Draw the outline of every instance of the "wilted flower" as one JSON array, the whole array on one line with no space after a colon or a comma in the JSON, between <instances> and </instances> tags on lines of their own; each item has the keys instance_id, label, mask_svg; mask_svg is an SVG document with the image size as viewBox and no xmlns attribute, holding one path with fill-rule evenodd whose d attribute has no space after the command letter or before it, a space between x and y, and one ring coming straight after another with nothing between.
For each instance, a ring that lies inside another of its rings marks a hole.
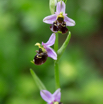
<instances>
[{"instance_id":1,"label":"wilted flower","mask_svg":"<svg viewBox=\"0 0 103 104\"><path fill-rule=\"evenodd\" d=\"M63 104L60 102L61 96L60 88L58 89L52 94L50 92L46 90L41 90L40 93L41 96L43 100L44 100L49 104Z\"/></svg>"},{"instance_id":2,"label":"wilted flower","mask_svg":"<svg viewBox=\"0 0 103 104\"><path fill-rule=\"evenodd\" d=\"M65 9L66 7L64 2L62 1L61 1L57 3L56 11L55 14L48 16L43 19L43 23L44 22L48 24L52 24L50 27L51 31L55 32L60 31L62 32L62 34L66 33L68 30L66 26L74 26L75 25L75 21L65 15L68 15L65 13Z\"/></svg>"},{"instance_id":3,"label":"wilted flower","mask_svg":"<svg viewBox=\"0 0 103 104\"><path fill-rule=\"evenodd\" d=\"M56 39L55 34L56 33L52 33L52 34L49 39L46 43L42 42L42 47L40 43L36 43L35 45L39 47L39 50L36 51L37 53L34 58L33 62L37 65L40 65L44 63L47 59L47 57L50 57L54 59L55 60L57 60L57 55L54 50L49 46L52 46L55 42L55 37Z\"/></svg>"}]
</instances>

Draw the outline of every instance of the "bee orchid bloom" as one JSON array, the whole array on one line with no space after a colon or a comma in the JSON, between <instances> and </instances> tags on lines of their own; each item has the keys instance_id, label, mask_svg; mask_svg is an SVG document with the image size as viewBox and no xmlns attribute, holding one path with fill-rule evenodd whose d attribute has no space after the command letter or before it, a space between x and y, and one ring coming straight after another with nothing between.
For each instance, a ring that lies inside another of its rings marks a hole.
<instances>
[{"instance_id":1,"label":"bee orchid bloom","mask_svg":"<svg viewBox=\"0 0 103 104\"><path fill-rule=\"evenodd\" d=\"M37 64L35 65L40 65L44 63L47 59L47 57L51 57L52 59L57 60L57 55L55 51L49 46L51 46L55 43L55 39L56 39L55 33L52 33L52 34L49 39L46 43L42 42L42 47L40 43L36 43L35 45L39 47L39 50L36 51L37 53L34 58L33 63Z\"/></svg>"},{"instance_id":2,"label":"bee orchid bloom","mask_svg":"<svg viewBox=\"0 0 103 104\"><path fill-rule=\"evenodd\" d=\"M43 19L43 23L44 22L48 24L52 24L50 27L51 31L55 32L60 31L62 32L62 34L66 33L68 30L66 26L74 26L75 25L75 21L65 15L68 15L65 13L65 9L66 7L64 2L62 1L61 1L57 3L56 11L55 14L48 16Z\"/></svg>"},{"instance_id":3,"label":"bee orchid bloom","mask_svg":"<svg viewBox=\"0 0 103 104\"><path fill-rule=\"evenodd\" d=\"M63 104L60 102L61 96L60 88L58 89L52 94L48 91L46 90L42 90L41 89L40 94L43 100L44 100L48 103L46 104Z\"/></svg>"},{"instance_id":4,"label":"bee orchid bloom","mask_svg":"<svg viewBox=\"0 0 103 104\"><path fill-rule=\"evenodd\" d=\"M57 60L57 54L56 53L50 46L54 45L56 37L54 32L53 34L52 32L52 34L47 42L45 43L42 42L43 47L44 47L47 52L48 57L50 57L55 60Z\"/></svg>"}]
</instances>

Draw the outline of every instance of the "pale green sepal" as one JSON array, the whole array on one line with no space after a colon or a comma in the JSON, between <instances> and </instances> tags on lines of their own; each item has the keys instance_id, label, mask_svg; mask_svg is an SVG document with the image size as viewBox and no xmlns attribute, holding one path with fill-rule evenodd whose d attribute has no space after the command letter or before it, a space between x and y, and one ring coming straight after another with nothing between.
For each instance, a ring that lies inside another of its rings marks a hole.
<instances>
[{"instance_id":1,"label":"pale green sepal","mask_svg":"<svg viewBox=\"0 0 103 104\"><path fill-rule=\"evenodd\" d=\"M31 69L30 68L31 75L32 75L35 82L41 91L42 90L46 90L46 88L42 82L38 77L35 72Z\"/></svg>"},{"instance_id":2,"label":"pale green sepal","mask_svg":"<svg viewBox=\"0 0 103 104\"><path fill-rule=\"evenodd\" d=\"M67 0L63 0L65 3L66 5Z\"/></svg>"},{"instance_id":3,"label":"pale green sepal","mask_svg":"<svg viewBox=\"0 0 103 104\"><path fill-rule=\"evenodd\" d=\"M58 2L61 1L63 0L58 0Z\"/></svg>"},{"instance_id":4,"label":"pale green sepal","mask_svg":"<svg viewBox=\"0 0 103 104\"><path fill-rule=\"evenodd\" d=\"M57 2L62 1L66 4L67 0L57 0L59 1Z\"/></svg>"},{"instance_id":5,"label":"pale green sepal","mask_svg":"<svg viewBox=\"0 0 103 104\"><path fill-rule=\"evenodd\" d=\"M58 51L57 50L58 60L59 60L66 48L70 40L71 36L71 32L69 30L69 33L65 41Z\"/></svg>"},{"instance_id":6,"label":"pale green sepal","mask_svg":"<svg viewBox=\"0 0 103 104\"><path fill-rule=\"evenodd\" d=\"M51 14L54 14L55 10L55 7L57 3L57 0L49 0L49 6Z\"/></svg>"}]
</instances>

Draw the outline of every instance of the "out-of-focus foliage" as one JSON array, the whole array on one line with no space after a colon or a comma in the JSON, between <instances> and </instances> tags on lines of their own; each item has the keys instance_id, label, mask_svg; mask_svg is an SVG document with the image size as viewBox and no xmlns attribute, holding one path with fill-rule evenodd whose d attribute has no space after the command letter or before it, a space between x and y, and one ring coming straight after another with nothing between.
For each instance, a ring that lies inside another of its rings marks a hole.
<instances>
[{"instance_id":1,"label":"out-of-focus foliage","mask_svg":"<svg viewBox=\"0 0 103 104\"><path fill-rule=\"evenodd\" d=\"M43 82L48 90L53 93L55 90L54 76L53 59L48 58L47 62L40 66L33 65L30 61L33 59L36 53L35 50L39 49L33 45L37 42L46 42L52 33L49 28L50 25L46 24L42 22L45 16L50 15L49 4L49 0L0 0L0 104L46 104L40 96L40 92L35 83L30 73L30 68L33 68L36 73ZM62 91L61 89L62 95L62 102L65 104L103 104L103 11L103 0L67 0L66 8L66 12L68 16L76 21L76 27L68 27L72 34L70 42L65 52L61 58L59 66L60 68L60 80ZM67 34L59 36L59 41L60 47L65 39Z\"/></svg>"}]
</instances>

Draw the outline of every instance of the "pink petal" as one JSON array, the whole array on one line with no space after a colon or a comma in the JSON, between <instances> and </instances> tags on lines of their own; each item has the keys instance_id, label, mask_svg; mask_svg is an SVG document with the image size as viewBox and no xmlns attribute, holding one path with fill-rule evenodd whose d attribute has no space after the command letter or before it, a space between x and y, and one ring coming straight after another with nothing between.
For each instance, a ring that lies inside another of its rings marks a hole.
<instances>
[{"instance_id":1,"label":"pink petal","mask_svg":"<svg viewBox=\"0 0 103 104\"><path fill-rule=\"evenodd\" d=\"M64 15L65 13L65 7L66 9L65 4L63 1L61 1L57 3L56 12L56 14L60 14L58 13L63 12Z\"/></svg>"},{"instance_id":2,"label":"pink petal","mask_svg":"<svg viewBox=\"0 0 103 104\"><path fill-rule=\"evenodd\" d=\"M54 101L60 102L61 96L60 88L56 90L53 95Z\"/></svg>"},{"instance_id":3,"label":"pink petal","mask_svg":"<svg viewBox=\"0 0 103 104\"><path fill-rule=\"evenodd\" d=\"M54 21L56 21L57 15L55 14L48 16L43 19L43 23L44 22L48 24L53 24Z\"/></svg>"},{"instance_id":4,"label":"pink petal","mask_svg":"<svg viewBox=\"0 0 103 104\"><path fill-rule=\"evenodd\" d=\"M50 57L55 60L57 60L57 55L55 51L51 48L49 47L44 48L46 49L48 56L49 57Z\"/></svg>"},{"instance_id":5,"label":"pink petal","mask_svg":"<svg viewBox=\"0 0 103 104\"><path fill-rule=\"evenodd\" d=\"M53 100L52 94L48 91L46 90L42 90L41 89L40 94L43 99L44 100L48 103L51 103Z\"/></svg>"},{"instance_id":6,"label":"pink petal","mask_svg":"<svg viewBox=\"0 0 103 104\"><path fill-rule=\"evenodd\" d=\"M56 39L55 33L52 33L52 34L47 42L45 43L42 42L42 45L51 46L55 43L55 39Z\"/></svg>"},{"instance_id":7,"label":"pink petal","mask_svg":"<svg viewBox=\"0 0 103 104\"><path fill-rule=\"evenodd\" d=\"M75 21L72 19L66 16L64 17L64 21L65 21L67 26L74 26L75 25Z\"/></svg>"}]
</instances>

